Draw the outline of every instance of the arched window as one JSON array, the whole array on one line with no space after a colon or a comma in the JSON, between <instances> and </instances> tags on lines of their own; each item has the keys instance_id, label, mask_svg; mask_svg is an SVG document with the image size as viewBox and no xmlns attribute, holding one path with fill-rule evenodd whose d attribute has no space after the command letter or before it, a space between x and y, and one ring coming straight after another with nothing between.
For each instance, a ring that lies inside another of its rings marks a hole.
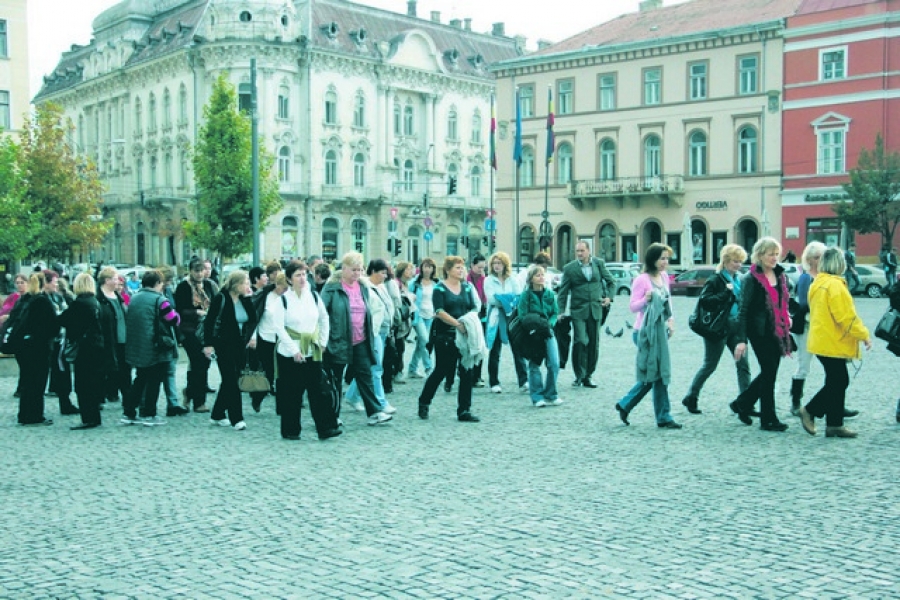
<instances>
[{"instance_id":1,"label":"arched window","mask_svg":"<svg viewBox=\"0 0 900 600\"><path fill-rule=\"evenodd\" d=\"M135 226L135 236L136 252L135 254L136 264L147 264L146 245L146 236L144 222L138 222Z\"/></svg>"},{"instance_id":2,"label":"arched window","mask_svg":"<svg viewBox=\"0 0 900 600\"><path fill-rule=\"evenodd\" d=\"M535 253L537 252L535 242L535 229L527 225L519 228L519 242L518 246L519 250L518 258L518 262L525 264L530 263Z\"/></svg>"},{"instance_id":3,"label":"arched window","mask_svg":"<svg viewBox=\"0 0 900 600\"><path fill-rule=\"evenodd\" d=\"M616 147L614 142L610 139L606 139L601 142L600 149L600 176L601 180L612 180L616 178Z\"/></svg>"},{"instance_id":4,"label":"arched window","mask_svg":"<svg viewBox=\"0 0 900 600\"><path fill-rule=\"evenodd\" d=\"M361 91L356 93L354 111L354 120L353 125L357 128L364 128L366 124L365 105L365 97Z\"/></svg>"},{"instance_id":5,"label":"arched window","mask_svg":"<svg viewBox=\"0 0 900 600\"><path fill-rule=\"evenodd\" d=\"M353 241L354 250L364 255L366 254L366 245L367 229L366 222L361 219L354 219L351 224L351 233Z\"/></svg>"},{"instance_id":6,"label":"arched window","mask_svg":"<svg viewBox=\"0 0 900 600\"><path fill-rule=\"evenodd\" d=\"M179 187L186 189L188 186L187 170L188 166L188 153L186 149L181 149L179 152L179 162L178 166L179 172Z\"/></svg>"},{"instance_id":7,"label":"arched window","mask_svg":"<svg viewBox=\"0 0 900 600\"><path fill-rule=\"evenodd\" d=\"M408 232L406 241L407 255L407 260L418 265L422 257L420 249L420 242L422 235L421 229L417 226L413 226L408 229Z\"/></svg>"},{"instance_id":8,"label":"arched window","mask_svg":"<svg viewBox=\"0 0 900 600\"><path fill-rule=\"evenodd\" d=\"M405 191L413 191L413 185L415 174L413 160L408 159L403 162L402 177Z\"/></svg>"},{"instance_id":9,"label":"arched window","mask_svg":"<svg viewBox=\"0 0 900 600\"><path fill-rule=\"evenodd\" d=\"M739 130L738 137L738 169L739 173L755 173L758 169L757 154L758 150L757 137L757 132L752 126L745 126Z\"/></svg>"},{"instance_id":10,"label":"arched window","mask_svg":"<svg viewBox=\"0 0 900 600\"><path fill-rule=\"evenodd\" d=\"M572 165L573 153L572 146L567 143L562 143L557 150L558 161L557 170L557 183L561 185L569 183L572 178Z\"/></svg>"},{"instance_id":11,"label":"arched window","mask_svg":"<svg viewBox=\"0 0 900 600\"><path fill-rule=\"evenodd\" d=\"M150 158L150 185L151 189L156 189L158 186L157 170L158 164L158 160L155 155Z\"/></svg>"},{"instance_id":12,"label":"arched window","mask_svg":"<svg viewBox=\"0 0 900 600\"><path fill-rule=\"evenodd\" d=\"M705 133L701 131L696 131L689 137L689 174L692 176L703 176L707 174L707 137Z\"/></svg>"},{"instance_id":13,"label":"arched window","mask_svg":"<svg viewBox=\"0 0 900 600\"><path fill-rule=\"evenodd\" d=\"M151 92L149 96L148 109L148 130L151 132L155 132L157 127L156 114L156 104L155 95Z\"/></svg>"},{"instance_id":14,"label":"arched window","mask_svg":"<svg viewBox=\"0 0 900 600\"><path fill-rule=\"evenodd\" d=\"M299 222L297 216L285 216L282 220L281 253L282 257L287 258L296 257L299 253L298 249L299 227Z\"/></svg>"},{"instance_id":15,"label":"arched window","mask_svg":"<svg viewBox=\"0 0 900 600\"><path fill-rule=\"evenodd\" d=\"M288 146L282 146L279 151L278 158L278 178L279 182L290 182L290 174L291 152Z\"/></svg>"},{"instance_id":16,"label":"arched window","mask_svg":"<svg viewBox=\"0 0 900 600\"><path fill-rule=\"evenodd\" d=\"M180 124L187 124L188 120L187 91L186 86L182 84L179 91L179 120Z\"/></svg>"},{"instance_id":17,"label":"arched window","mask_svg":"<svg viewBox=\"0 0 900 600\"><path fill-rule=\"evenodd\" d=\"M322 231L321 254L324 261L329 262L336 260L338 256L338 243L339 227L337 219L333 218L325 218L322 222Z\"/></svg>"},{"instance_id":18,"label":"arched window","mask_svg":"<svg viewBox=\"0 0 900 600\"><path fill-rule=\"evenodd\" d=\"M173 155L171 150L167 150L169 151L164 152L164 184L167 188L172 186L172 175Z\"/></svg>"},{"instance_id":19,"label":"arched window","mask_svg":"<svg viewBox=\"0 0 900 600\"><path fill-rule=\"evenodd\" d=\"M83 153L85 149L84 134L84 118L83 114L78 117L77 136L78 152Z\"/></svg>"},{"instance_id":20,"label":"arched window","mask_svg":"<svg viewBox=\"0 0 900 600\"><path fill-rule=\"evenodd\" d=\"M658 135L650 135L645 139L644 146L644 175L648 177L655 177L661 175L661 141Z\"/></svg>"},{"instance_id":21,"label":"arched window","mask_svg":"<svg viewBox=\"0 0 900 600\"><path fill-rule=\"evenodd\" d=\"M357 153L354 157L354 186L358 188L362 188L366 186L365 167L366 160L364 153Z\"/></svg>"},{"instance_id":22,"label":"arched window","mask_svg":"<svg viewBox=\"0 0 900 600\"><path fill-rule=\"evenodd\" d=\"M401 106L399 100L395 98L393 106L393 127L395 135L402 135L402 117Z\"/></svg>"},{"instance_id":23,"label":"arched window","mask_svg":"<svg viewBox=\"0 0 900 600\"><path fill-rule=\"evenodd\" d=\"M522 150L522 163L519 169L520 175L520 187L530 187L534 186L534 149L530 146L524 146Z\"/></svg>"},{"instance_id":24,"label":"arched window","mask_svg":"<svg viewBox=\"0 0 900 600\"><path fill-rule=\"evenodd\" d=\"M482 172L480 166L473 166L470 172L471 196L475 198L481 197L481 178Z\"/></svg>"},{"instance_id":25,"label":"arched window","mask_svg":"<svg viewBox=\"0 0 900 600\"><path fill-rule=\"evenodd\" d=\"M410 136L414 134L414 109L410 102L404 107L403 130L403 135Z\"/></svg>"},{"instance_id":26,"label":"arched window","mask_svg":"<svg viewBox=\"0 0 900 600\"><path fill-rule=\"evenodd\" d=\"M473 117L472 122L472 126L471 143L476 144L482 144L482 119L480 113L476 111Z\"/></svg>"},{"instance_id":27,"label":"arched window","mask_svg":"<svg viewBox=\"0 0 900 600\"><path fill-rule=\"evenodd\" d=\"M163 127L167 129L171 127L171 96L168 88L164 89L163 104Z\"/></svg>"},{"instance_id":28,"label":"arched window","mask_svg":"<svg viewBox=\"0 0 900 600\"><path fill-rule=\"evenodd\" d=\"M455 109L451 109L448 114L447 129L447 139L455 141L458 140L458 118L457 113Z\"/></svg>"},{"instance_id":29,"label":"arched window","mask_svg":"<svg viewBox=\"0 0 900 600\"><path fill-rule=\"evenodd\" d=\"M290 113L289 90L287 86L282 86L279 88L277 112L277 118L286 120L290 118Z\"/></svg>"},{"instance_id":30,"label":"arched window","mask_svg":"<svg viewBox=\"0 0 900 600\"><path fill-rule=\"evenodd\" d=\"M332 150L327 150L325 157L325 185L338 185L338 160L336 151Z\"/></svg>"},{"instance_id":31,"label":"arched window","mask_svg":"<svg viewBox=\"0 0 900 600\"><path fill-rule=\"evenodd\" d=\"M337 125L337 95L335 91L330 90L326 93L325 100L325 123L331 125Z\"/></svg>"}]
</instances>

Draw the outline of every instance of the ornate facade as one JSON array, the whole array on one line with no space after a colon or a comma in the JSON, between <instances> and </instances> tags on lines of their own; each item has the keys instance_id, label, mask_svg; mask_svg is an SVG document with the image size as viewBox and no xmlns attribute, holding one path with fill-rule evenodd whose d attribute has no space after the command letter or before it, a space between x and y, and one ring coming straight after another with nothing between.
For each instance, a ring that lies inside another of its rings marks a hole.
<instances>
[{"instance_id":1,"label":"ornate facade","mask_svg":"<svg viewBox=\"0 0 900 600\"><path fill-rule=\"evenodd\" d=\"M320 254L331 260L352 249L371 257L397 255L417 262L425 253L439 257L450 254L483 251L483 222L490 200L488 133L494 79L487 66L517 56L522 43L505 36L499 23L491 34L474 33L467 22L442 23L435 12L429 20L418 18L412 1L407 14L397 14L340 0L125 0L95 18L93 41L65 53L35 100L61 103L75 125L71 142L95 161L108 187L104 210L115 217L115 227L97 259L116 262L183 264L194 251L183 239L181 224L193 217L194 189L190 154L214 80L225 72L238 90L241 107L250 109L250 58L256 58L260 141L274 157L285 208L267 223L261 237L262 256L267 259ZM456 180L458 193L449 195L448 178Z\"/></svg>"}]
</instances>

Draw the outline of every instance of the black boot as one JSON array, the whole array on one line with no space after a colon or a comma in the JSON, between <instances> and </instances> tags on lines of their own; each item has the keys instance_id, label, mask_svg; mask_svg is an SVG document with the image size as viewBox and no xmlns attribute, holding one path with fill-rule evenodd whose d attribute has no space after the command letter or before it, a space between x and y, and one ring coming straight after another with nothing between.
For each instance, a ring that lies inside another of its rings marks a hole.
<instances>
[{"instance_id":1,"label":"black boot","mask_svg":"<svg viewBox=\"0 0 900 600\"><path fill-rule=\"evenodd\" d=\"M698 397L689 395L682 400L682 404L685 406L689 413L694 414L702 414L702 411L698 407Z\"/></svg>"},{"instance_id":2,"label":"black boot","mask_svg":"<svg viewBox=\"0 0 900 600\"><path fill-rule=\"evenodd\" d=\"M792 402L791 414L795 416L799 416L800 405L803 394L805 379L792 379L791 396L791 404Z\"/></svg>"}]
</instances>

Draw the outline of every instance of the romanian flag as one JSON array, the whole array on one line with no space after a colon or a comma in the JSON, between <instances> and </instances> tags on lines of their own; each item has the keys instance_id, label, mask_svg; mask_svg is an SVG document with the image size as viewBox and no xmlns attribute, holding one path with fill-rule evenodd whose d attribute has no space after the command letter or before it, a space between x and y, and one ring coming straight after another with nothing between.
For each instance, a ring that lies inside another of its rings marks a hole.
<instances>
[{"instance_id":1,"label":"romanian flag","mask_svg":"<svg viewBox=\"0 0 900 600\"><path fill-rule=\"evenodd\" d=\"M548 86L548 113L546 129L547 127L547 145L546 149L547 163L551 163L553 159L553 155L555 147L555 138L553 129L555 121L552 93L552 88Z\"/></svg>"},{"instance_id":2,"label":"romanian flag","mask_svg":"<svg viewBox=\"0 0 900 600\"><path fill-rule=\"evenodd\" d=\"M490 165L496 172L497 168L496 145L496 117L494 97L492 94L491 99L491 109L490 132Z\"/></svg>"},{"instance_id":3,"label":"romanian flag","mask_svg":"<svg viewBox=\"0 0 900 600\"><path fill-rule=\"evenodd\" d=\"M522 165L522 123L520 101L520 94L518 88L516 88L515 98L516 108L515 106L516 114L514 148L513 159L517 167Z\"/></svg>"}]
</instances>

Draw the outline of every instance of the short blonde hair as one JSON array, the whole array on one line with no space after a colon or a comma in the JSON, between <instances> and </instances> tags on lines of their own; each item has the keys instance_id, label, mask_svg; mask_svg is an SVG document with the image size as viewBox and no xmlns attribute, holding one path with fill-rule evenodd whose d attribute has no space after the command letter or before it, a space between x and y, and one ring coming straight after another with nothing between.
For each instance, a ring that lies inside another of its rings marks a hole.
<instances>
[{"instance_id":1,"label":"short blonde hair","mask_svg":"<svg viewBox=\"0 0 900 600\"><path fill-rule=\"evenodd\" d=\"M72 291L77 295L85 294L96 295L96 284L94 278L88 273L82 273L77 275L73 283Z\"/></svg>"},{"instance_id":2,"label":"short blonde hair","mask_svg":"<svg viewBox=\"0 0 900 600\"><path fill-rule=\"evenodd\" d=\"M833 246L827 248L823 253L819 265L819 272L840 276L846 271L846 263L842 249Z\"/></svg>"},{"instance_id":3,"label":"short blonde hair","mask_svg":"<svg viewBox=\"0 0 900 600\"><path fill-rule=\"evenodd\" d=\"M116 267L108 266L101 269L98 275L97 281L100 286L104 285L107 280L114 279L118 279L118 273Z\"/></svg>"},{"instance_id":4,"label":"short blonde hair","mask_svg":"<svg viewBox=\"0 0 900 600\"><path fill-rule=\"evenodd\" d=\"M498 260L500 261L503 266L502 276L507 277L511 275L511 260L508 254L502 251L498 251L493 254L488 261L489 273L493 275L493 263Z\"/></svg>"},{"instance_id":5,"label":"short blonde hair","mask_svg":"<svg viewBox=\"0 0 900 600\"><path fill-rule=\"evenodd\" d=\"M815 257L816 258L821 259L827 248L824 243L817 241L812 241L804 249L801 256L801 263L804 270L809 271L811 268L810 259Z\"/></svg>"},{"instance_id":6,"label":"short blonde hair","mask_svg":"<svg viewBox=\"0 0 900 600\"><path fill-rule=\"evenodd\" d=\"M343 256L341 261L342 267L363 267L364 263L364 259L362 254L358 252L352 251L347 253Z\"/></svg>"},{"instance_id":7,"label":"short blonde hair","mask_svg":"<svg viewBox=\"0 0 900 600\"><path fill-rule=\"evenodd\" d=\"M719 273L726 268L727 263L733 260L738 260L743 263L747 257L747 253L744 248L737 244L727 244L720 250L720 261L716 269Z\"/></svg>"},{"instance_id":8,"label":"short blonde hair","mask_svg":"<svg viewBox=\"0 0 900 600\"><path fill-rule=\"evenodd\" d=\"M777 250L778 254L781 254L782 247L778 241L771 237L762 237L754 245L752 251L753 262L756 264L761 264L763 257L772 250Z\"/></svg>"}]
</instances>

